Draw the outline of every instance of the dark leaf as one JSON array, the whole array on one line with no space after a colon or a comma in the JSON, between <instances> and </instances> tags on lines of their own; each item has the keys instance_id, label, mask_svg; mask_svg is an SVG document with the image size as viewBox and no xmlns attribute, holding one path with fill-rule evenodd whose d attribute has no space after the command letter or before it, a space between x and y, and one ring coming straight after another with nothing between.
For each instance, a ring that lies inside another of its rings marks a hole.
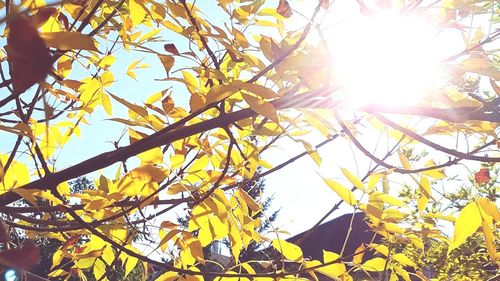
<instances>
[{"instance_id":1,"label":"dark leaf","mask_svg":"<svg viewBox=\"0 0 500 281\"><path fill-rule=\"evenodd\" d=\"M0 241L1 243L5 243L10 241L10 229L8 225L6 224L4 220L0 220Z\"/></svg>"},{"instance_id":2,"label":"dark leaf","mask_svg":"<svg viewBox=\"0 0 500 281\"><path fill-rule=\"evenodd\" d=\"M43 40L39 36L38 32L30 19L21 15L15 15L8 19L9 34L6 47L8 59L10 63L10 72L14 94L21 94L36 83L44 79L50 71L52 60L51 55Z\"/></svg>"},{"instance_id":3,"label":"dark leaf","mask_svg":"<svg viewBox=\"0 0 500 281\"><path fill-rule=\"evenodd\" d=\"M175 45L171 43L167 44L165 44L164 47L165 51L169 52L175 55L179 55L180 54Z\"/></svg>"},{"instance_id":4,"label":"dark leaf","mask_svg":"<svg viewBox=\"0 0 500 281\"><path fill-rule=\"evenodd\" d=\"M35 27L39 27L43 25L51 16L56 14L57 13L57 9L52 7L47 7L43 8L40 8L37 13L32 16L31 19L32 22Z\"/></svg>"},{"instance_id":5,"label":"dark leaf","mask_svg":"<svg viewBox=\"0 0 500 281\"><path fill-rule=\"evenodd\" d=\"M21 246L21 248L12 249L6 250L0 253L0 259L8 262L10 266L22 268L27 269L34 265L38 264L40 260L40 252L38 246L34 242L30 240L26 240Z\"/></svg>"},{"instance_id":6,"label":"dark leaf","mask_svg":"<svg viewBox=\"0 0 500 281\"><path fill-rule=\"evenodd\" d=\"M475 181L479 184L483 184L488 183L491 179L489 171L487 168L481 168L475 175Z\"/></svg>"},{"instance_id":7,"label":"dark leaf","mask_svg":"<svg viewBox=\"0 0 500 281\"><path fill-rule=\"evenodd\" d=\"M293 13L288 1L284 0L280 0L277 9L277 13L278 13L284 17L287 18L291 17Z\"/></svg>"}]
</instances>

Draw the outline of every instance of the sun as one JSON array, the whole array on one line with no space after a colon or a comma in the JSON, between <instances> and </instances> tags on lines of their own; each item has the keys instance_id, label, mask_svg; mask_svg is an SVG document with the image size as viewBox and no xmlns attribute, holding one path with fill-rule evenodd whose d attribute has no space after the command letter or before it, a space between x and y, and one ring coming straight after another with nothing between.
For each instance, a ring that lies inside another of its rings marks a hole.
<instances>
[{"instance_id":1,"label":"sun","mask_svg":"<svg viewBox=\"0 0 500 281\"><path fill-rule=\"evenodd\" d=\"M336 26L331 43L333 61L332 65L335 81L340 84L344 93L350 101L357 103L376 103L408 105L416 103L440 81L440 62L448 55L452 55L450 50L456 41L444 37L437 27L419 17L394 13L383 13L376 16L366 17Z\"/></svg>"}]
</instances>

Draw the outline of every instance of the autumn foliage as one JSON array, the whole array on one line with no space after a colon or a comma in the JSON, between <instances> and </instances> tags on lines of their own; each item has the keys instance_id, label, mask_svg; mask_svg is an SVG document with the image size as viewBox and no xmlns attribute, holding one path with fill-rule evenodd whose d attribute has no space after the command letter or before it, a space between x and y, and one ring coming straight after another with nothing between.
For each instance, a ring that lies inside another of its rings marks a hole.
<instances>
[{"instance_id":1,"label":"autumn foliage","mask_svg":"<svg viewBox=\"0 0 500 281\"><path fill-rule=\"evenodd\" d=\"M318 0L298 1L229 0L207 1L166 0L60 1L0 1L4 33L0 77L0 215L0 270L13 269L29 278L40 257L37 238L58 239L62 244L53 255L49 279L74 280L91 273L98 280L110 280L110 269L122 265L126 275L139 266L145 280L202 280L209 276L224 280L273 280L289 278L351 280L358 274L382 280L429 280L427 260L434 244L445 245L444 257L467 257L466 245L477 241L478 267L493 269L471 277L456 268L463 266L441 256L436 262L451 270L438 273L458 281L497 277L500 260L500 221L498 176L500 104L498 58L494 44L498 36L498 4L494 1L410 1L403 0L351 1L358 15L367 18L390 12L400 15L417 15L431 22L442 33L458 34L463 43L460 50L439 61L442 79L415 104L394 104L388 101L351 100L332 66L337 62L328 35L328 18L335 16L338 1ZM243 187L267 176L288 177L282 169L304 157L316 164L303 170L337 167L314 175L324 183L324 191L337 196L329 213L316 223L311 232L343 204L351 211L363 212L373 232L384 238L381 243L360 244L355 256L325 251L321 260L305 258L300 243L290 243L277 228L264 236L256 230L263 224L262 207ZM229 263L221 265L206 256L205 248L218 240L229 241ZM240 261L241 252L251 243L258 243L263 251L262 260ZM71 193L68 182L85 175L94 180L94 188ZM327 144L350 152L361 165L355 166L343 155L334 159L325 148ZM175 223L175 215L180 209L188 215L187 227ZM288 158L279 163L274 157L273 149L285 147ZM107 129L94 129L104 122ZM484 27L472 26L479 20Z\"/></svg>"}]
</instances>

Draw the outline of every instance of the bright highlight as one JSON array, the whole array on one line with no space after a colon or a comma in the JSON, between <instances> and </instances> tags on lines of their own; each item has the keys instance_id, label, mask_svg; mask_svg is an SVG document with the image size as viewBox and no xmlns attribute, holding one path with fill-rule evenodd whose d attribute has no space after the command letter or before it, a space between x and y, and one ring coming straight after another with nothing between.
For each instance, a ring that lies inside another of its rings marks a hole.
<instances>
[{"instance_id":1,"label":"bright highlight","mask_svg":"<svg viewBox=\"0 0 500 281\"><path fill-rule=\"evenodd\" d=\"M356 24L339 25L331 44L334 58L333 67L336 81L341 84L347 97L353 102L360 103L411 104L415 103L433 86L439 81L439 63L449 52L450 43L443 42L438 35L438 31L431 25L420 19L392 13L386 13L356 21Z\"/></svg>"}]
</instances>

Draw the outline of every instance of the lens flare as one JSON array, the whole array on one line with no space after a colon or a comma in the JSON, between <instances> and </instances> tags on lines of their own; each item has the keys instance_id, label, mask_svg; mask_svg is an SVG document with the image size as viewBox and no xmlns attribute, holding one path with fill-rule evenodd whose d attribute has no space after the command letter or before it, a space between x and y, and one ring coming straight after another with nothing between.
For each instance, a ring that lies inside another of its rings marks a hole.
<instances>
[{"instance_id":1,"label":"lens flare","mask_svg":"<svg viewBox=\"0 0 500 281\"><path fill-rule=\"evenodd\" d=\"M438 83L440 75L440 62L445 56L450 54L449 48L451 42L447 42L435 27L424 20L413 16L405 16L394 13L388 13L370 17L365 17L361 20L355 20L353 24L345 24L338 26L331 44L333 57L334 79L342 86L347 97L351 102L360 103L411 104L415 103L424 96L426 92Z\"/></svg>"}]
</instances>

